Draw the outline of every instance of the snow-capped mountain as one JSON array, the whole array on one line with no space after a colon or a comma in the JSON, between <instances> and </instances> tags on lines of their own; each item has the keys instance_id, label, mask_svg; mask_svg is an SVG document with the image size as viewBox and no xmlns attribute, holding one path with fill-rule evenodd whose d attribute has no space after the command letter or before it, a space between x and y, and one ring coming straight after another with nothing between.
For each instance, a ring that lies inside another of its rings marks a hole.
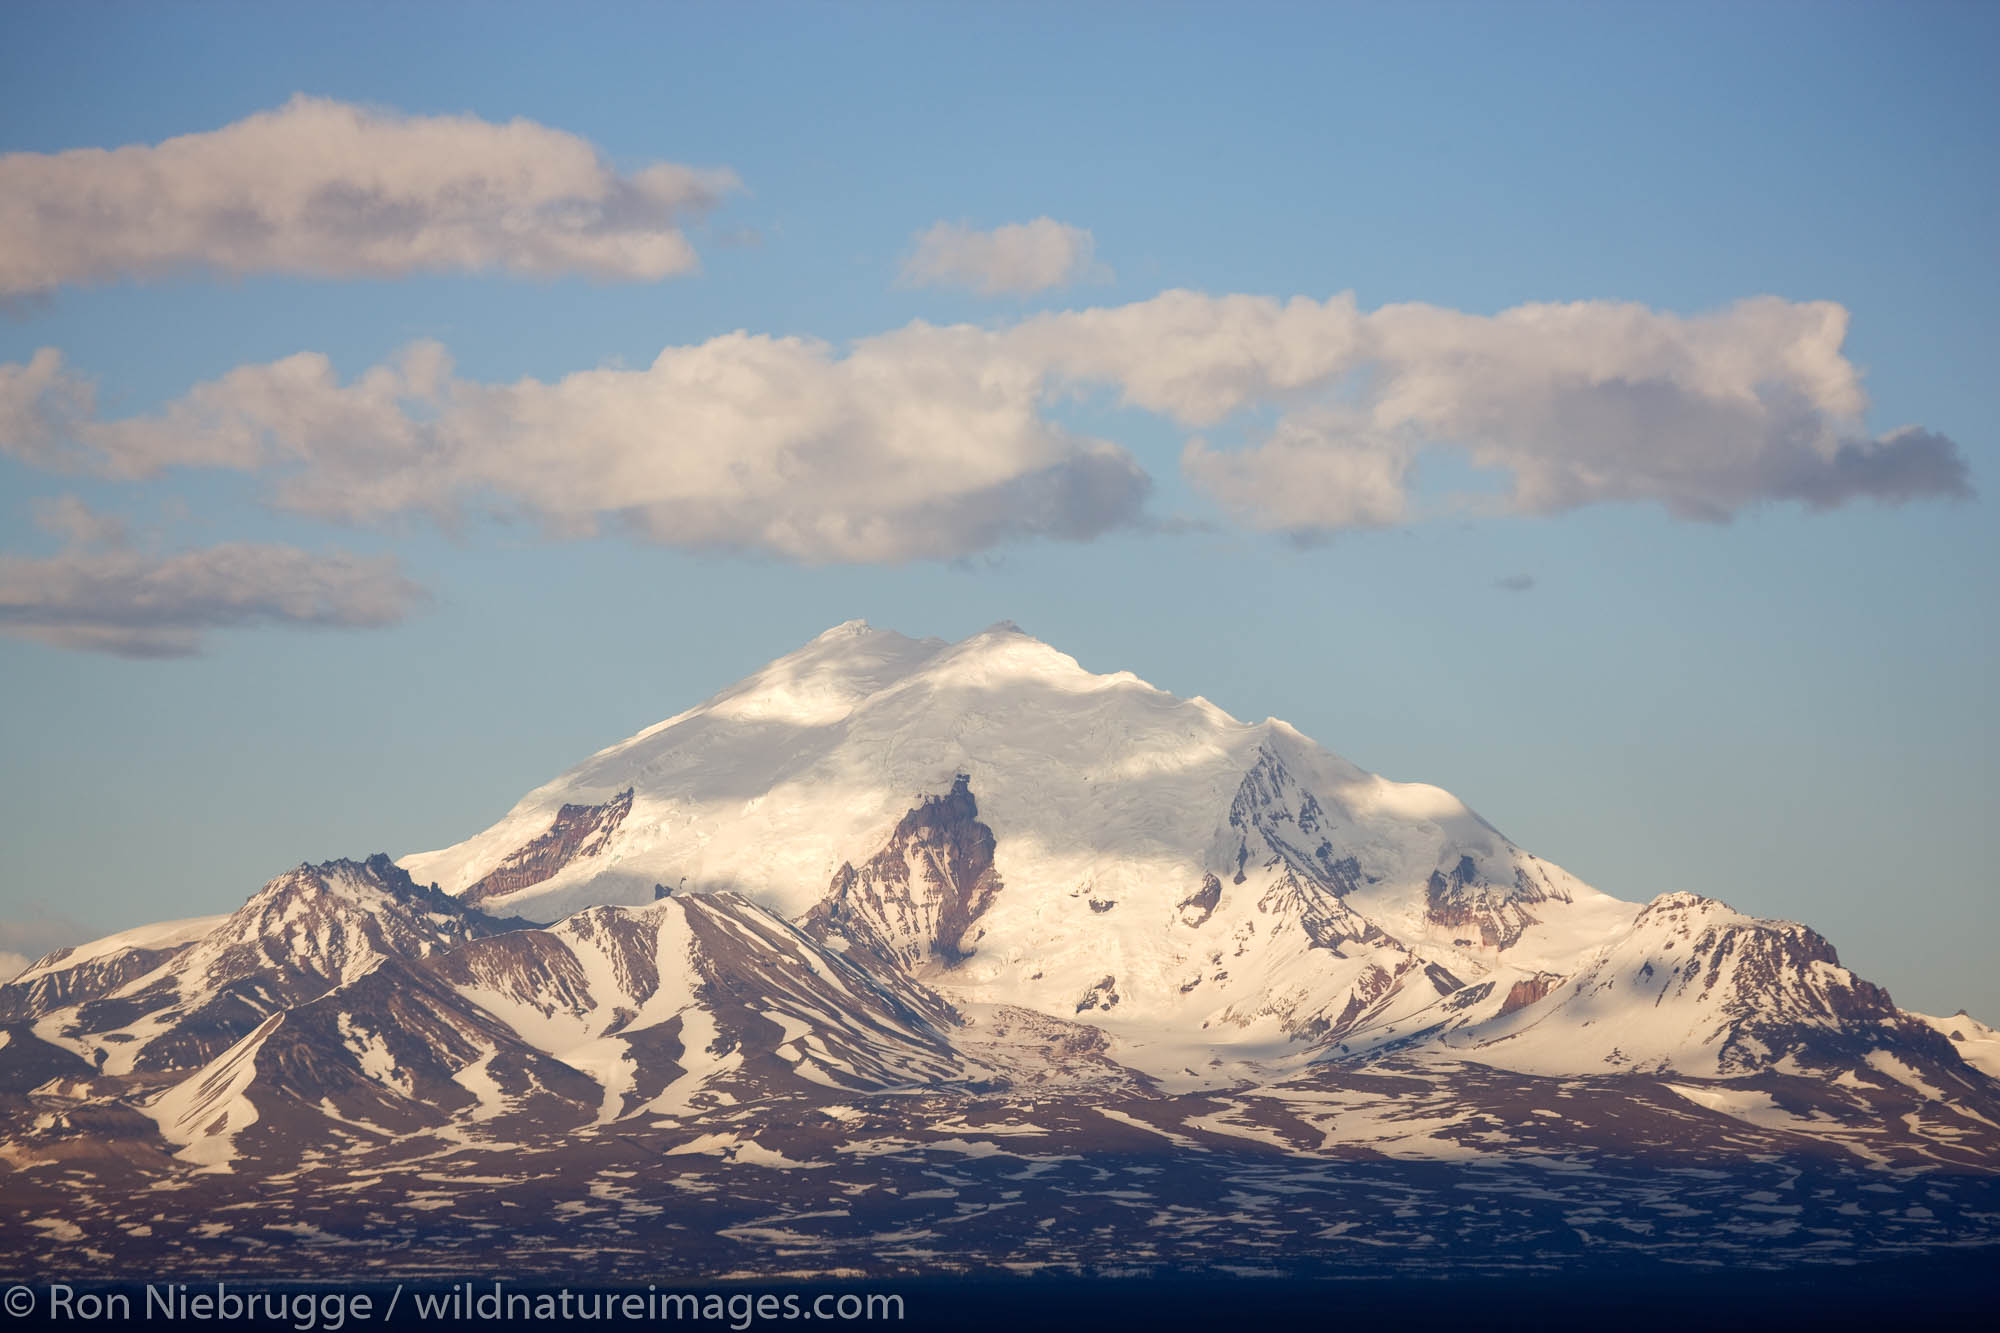
<instances>
[{"instance_id":1,"label":"snow-capped mountain","mask_svg":"<svg viewBox=\"0 0 2000 1333\"><path fill-rule=\"evenodd\" d=\"M267 1018L365 974L383 957L417 958L477 937L528 924L495 919L427 886L419 886L383 855L365 860L300 866L274 879L234 913L144 928L53 953L0 988L0 1023L28 1022L36 1038L84 1057L97 1072L114 1075L183 1069L199 1064L264 1024Z\"/></svg>"},{"instance_id":2,"label":"snow-capped mountain","mask_svg":"<svg viewBox=\"0 0 2000 1333\"><path fill-rule=\"evenodd\" d=\"M496 826L450 849L403 858L404 869L491 909L551 921L589 904L650 902L657 893L732 889L790 919L865 922L870 939L922 975L946 975L953 995L1063 1015L1086 1013L1133 1049L1198 1043L1276 1052L1300 1034L1333 1035L1409 1001L1505 967L1553 967L1629 928L1637 912L1518 848L1445 791L1371 776L1274 719L1246 725L1202 699L1179 700L1126 673L1099 676L1006 623L956 645L911 639L850 621L697 707L602 752L526 797ZM972 884L931 856L925 830L943 839L944 855L976 859Z\"/></svg>"},{"instance_id":3,"label":"snow-capped mountain","mask_svg":"<svg viewBox=\"0 0 2000 1333\"><path fill-rule=\"evenodd\" d=\"M734 894L669 899L643 908L593 907L549 929L488 934L445 952L379 954L361 974L269 1019L150 1103L147 1110L190 1162L227 1163L246 1153L271 1159L343 1139L363 1146L460 1123L486 1137L676 1115L735 1102L742 1088L770 1078L796 1078L829 1088L866 1090L964 1082L968 1074L946 1035L953 1017L921 987L893 988Z\"/></svg>"},{"instance_id":4,"label":"snow-capped mountain","mask_svg":"<svg viewBox=\"0 0 2000 1333\"><path fill-rule=\"evenodd\" d=\"M342 1245L396 1227L459 1236L468 1255L546 1254L559 1239L416 1186L472 1174L518 1191L595 1172L586 1199L547 1197L557 1219L595 1215L626 1251L665 1203L708 1210L721 1262L766 1272L759 1245L811 1266L893 1254L974 1215L988 1248L1056 1265L1132 1250L1150 1234L1091 1221L1107 1161L1130 1164L1132 1205L1206 1256L1223 1221L1211 1201L1271 1163L1288 1163L1284 1191L1327 1192L1313 1227L1271 1224L1292 1264L1330 1263L1328 1239L1369 1223L1350 1172L1312 1183L1321 1160L1496 1165L1586 1157L1614 1188L1641 1249L1657 1218L1643 1164L1730 1162L1737 1190L1789 1188L1809 1167L1830 1210L1797 1244L1928 1245L1916 1213L1846 1212L1866 1191L1925 1189L1924 1216L1952 1208L1952 1243L1996 1235L1982 1198L2000 1181L2000 1043L1982 1023L1905 1014L1804 925L1755 919L1689 892L1627 904L1516 846L1445 791L1367 774L1275 719L1249 724L1121 673L1101 677L1007 624L952 645L849 623L531 793L489 830L437 853L297 867L231 914L134 930L49 956L0 989L0 1158L25 1187L56 1163L70 1176L65 1205L113 1263L140 1250L200 1258L203 1235L131 1230L148 1190L273 1191ZM1692 1223L1691 1253L1731 1254L1736 1232ZM1226 1229L1255 1260L1268 1242L1241 1203ZM1024 1181L1036 1181L1038 1230L1013 1224ZM39 1245L29 1218L0 1222L0 1239ZM1150 1181L1166 1153L1189 1195ZM1523 1190L1528 1210L1559 1208L1545 1182ZM1547 1215L1515 1238L1533 1251Z\"/></svg>"}]
</instances>

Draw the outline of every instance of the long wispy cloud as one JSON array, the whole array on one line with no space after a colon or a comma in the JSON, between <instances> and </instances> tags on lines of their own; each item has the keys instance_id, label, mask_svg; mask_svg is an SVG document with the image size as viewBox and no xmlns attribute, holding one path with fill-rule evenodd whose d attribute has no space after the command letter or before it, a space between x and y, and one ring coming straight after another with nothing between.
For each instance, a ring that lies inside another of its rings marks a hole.
<instances>
[{"instance_id":1,"label":"long wispy cloud","mask_svg":"<svg viewBox=\"0 0 2000 1333\"><path fill-rule=\"evenodd\" d=\"M1109 270L1096 263L1094 239L1088 230L1044 216L1025 223L1007 224L985 231L961 223L939 222L915 237L912 251L902 266L898 281L905 286L952 286L966 288L988 295L1026 295L1109 277Z\"/></svg>"},{"instance_id":2,"label":"long wispy cloud","mask_svg":"<svg viewBox=\"0 0 2000 1333\"><path fill-rule=\"evenodd\" d=\"M1760 298L1696 317L1607 302L1523 306L1488 317L1417 304L1360 312L1350 297L1289 300L1174 292L1132 305L1040 315L997 329L916 324L838 349L812 340L735 334L662 352L652 365L493 385L457 377L443 347L422 343L346 382L316 353L236 369L145 416L100 420L90 385L51 351L0 370L0 449L37 464L134 478L176 465L267 471L278 505L330 519L487 509L533 516L559 535L623 525L662 545L745 550L805 561L881 562L962 556L1019 537L1082 539L1143 521L1150 479L1121 447L1064 430L1059 404L1067 395L1109 389L1127 405L1235 444L1191 437L1180 458L1185 475L1241 524L1305 539L1421 518L1411 489L1414 462L1429 450L1455 450L1508 479L1505 495L1463 497L1460 503L1535 515L1606 502L1656 502L1684 519L1720 520L1754 505L1785 501L1826 509L1863 497L1889 503L1970 493L1964 461L1949 438L1916 428L1870 435L1858 373L1841 352L1848 316L1839 305Z\"/></svg>"},{"instance_id":3,"label":"long wispy cloud","mask_svg":"<svg viewBox=\"0 0 2000 1333\"><path fill-rule=\"evenodd\" d=\"M501 125L465 115L411 116L300 95L280 107L213 130L149 145L0 155L0 295L32 295L67 285L195 268L231 274L279 273L334 277L392 277L427 271L496 270L532 275L580 274L603 280L651 281L692 270L698 260L680 225L739 185L731 171L659 163L620 173L591 143L572 134L519 119Z\"/></svg>"},{"instance_id":4,"label":"long wispy cloud","mask_svg":"<svg viewBox=\"0 0 2000 1333\"><path fill-rule=\"evenodd\" d=\"M340 552L314 553L281 544L228 544L161 555L125 548L123 527L69 497L40 509L41 526L70 535L72 543L52 557L0 556L0 632L65 648L143 658L186 656L201 652L206 634L212 630L277 625L349 628L394 625L427 600L423 590L400 573L392 557L359 557Z\"/></svg>"}]
</instances>

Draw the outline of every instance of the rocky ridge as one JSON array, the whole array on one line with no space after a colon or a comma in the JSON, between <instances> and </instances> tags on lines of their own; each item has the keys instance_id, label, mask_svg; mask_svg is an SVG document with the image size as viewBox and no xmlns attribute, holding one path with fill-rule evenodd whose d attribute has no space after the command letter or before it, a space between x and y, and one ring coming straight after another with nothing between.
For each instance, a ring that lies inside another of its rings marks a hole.
<instances>
[{"instance_id":1,"label":"rocky ridge","mask_svg":"<svg viewBox=\"0 0 2000 1333\"><path fill-rule=\"evenodd\" d=\"M1541 1263L1575 1234L1727 1262L1748 1234L1720 1194L1660 1233L1657 1181L1726 1179L1760 1208L1766 1254L1992 1240L2000 1119L1990 1028L1903 1012L1806 926L1751 918L1693 893L1624 905L1518 848L1444 792L1366 775L1277 722L1247 725L1124 676L1098 677L1007 626L954 647L845 626L699 707L600 754L460 850L296 867L232 914L141 929L49 956L0 989L0 1152L17 1206L0 1224L14 1254L40 1255L58 1232L37 1220L67 1190L86 1246L108 1266L199 1255L202 1237L140 1220L162 1188L211 1203L276 1196L337 1255L420 1235L456 1261L565 1242L419 1181L479 1177L532 1193L591 1178L582 1195L546 1200L638 1259L713 1223L706 1260L747 1271L820 1271L873 1252L887 1271L921 1271L967 1252L1062 1268L1123 1252L1309 1270L1338 1260L1356 1227L1383 1244L1398 1228L1357 1188L1400 1190L1435 1244L1457 1229L1453 1190L1492 1186L1500 1229L1478 1234L1496 1264ZM1223 1219L1198 1181L1256 1179L1268 1167L1310 1198L1307 1220L1277 1191ZM1589 1221L1549 1174L1570 1160L1616 1181ZM1109 1228L1091 1222L1113 1177L1139 1213Z\"/></svg>"}]
</instances>

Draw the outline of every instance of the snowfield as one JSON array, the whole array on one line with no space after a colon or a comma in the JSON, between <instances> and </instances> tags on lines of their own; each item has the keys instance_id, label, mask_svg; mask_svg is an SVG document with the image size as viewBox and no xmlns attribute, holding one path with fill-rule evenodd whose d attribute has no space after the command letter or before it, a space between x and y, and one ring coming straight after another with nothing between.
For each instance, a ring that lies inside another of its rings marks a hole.
<instances>
[{"instance_id":1,"label":"snowfield","mask_svg":"<svg viewBox=\"0 0 2000 1333\"><path fill-rule=\"evenodd\" d=\"M1127 673L1100 675L1006 623L954 645L847 622L702 704L605 750L525 797L495 826L459 845L399 861L413 877L462 894L550 827L565 806L603 806L632 791L630 810L593 854L575 857L539 882L479 903L483 909L552 922L591 904L647 904L657 892L736 891L788 918L807 914L842 868L873 856L913 805L964 778L996 843L994 869L1004 886L969 935L970 957L931 980L967 1003L1017 1004L1067 1017L1109 976L1118 1001L1089 1011L1137 1060L1174 1075L1205 1045L1284 1053L1298 1024L1337 1016L1374 969L1395 978L1417 965L1412 949L1463 981L1501 970L1556 971L1629 928L1638 911L1516 847L1455 797L1432 785L1391 782L1348 763L1277 719L1243 723L1203 699L1180 700ZM1287 871L1307 873L1385 935L1338 962L1272 906ZM1429 880L1464 865L1497 901L1514 899L1525 882L1539 898L1504 948L1426 911ZM1201 927L1184 924L1182 905L1212 873L1221 878L1221 899ZM1312 863L1318 846L1337 847L1342 870Z\"/></svg>"}]
</instances>

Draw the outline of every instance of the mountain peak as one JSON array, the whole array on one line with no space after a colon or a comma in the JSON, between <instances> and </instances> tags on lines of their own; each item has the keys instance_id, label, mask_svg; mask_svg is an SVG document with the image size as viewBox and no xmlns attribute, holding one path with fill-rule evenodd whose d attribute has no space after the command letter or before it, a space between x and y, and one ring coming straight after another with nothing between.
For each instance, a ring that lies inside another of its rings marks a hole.
<instances>
[{"instance_id":1,"label":"mountain peak","mask_svg":"<svg viewBox=\"0 0 2000 1333\"><path fill-rule=\"evenodd\" d=\"M863 637L873 633L879 633L864 618L854 618L842 622L824 631L813 639L813 643L829 642L843 639Z\"/></svg>"},{"instance_id":2,"label":"mountain peak","mask_svg":"<svg viewBox=\"0 0 2000 1333\"><path fill-rule=\"evenodd\" d=\"M1538 1201L1573 1178L1585 1192L1520 1217L1540 1263L1612 1233L1605 1182L1631 1170L1635 1236L1654 1232L1664 1163L1701 1163L1672 1189L1709 1188L1727 1262L1783 1240L1765 1217L1742 1222L1745 1180L1716 1180L1714 1162L1735 1160L1799 1201L1775 1206L1815 1262L1829 1236L1869 1253L1887 1188L1920 1200L1885 1222L1934 1239L1990 1203L2000 1035L1971 1019L1905 1015L1804 925L1753 918L1691 892L1640 905L1606 897L1511 843L1445 790L1361 771L1276 718L1252 725L1119 672L1098 675L1006 621L956 643L912 639L854 620L837 626L716 695L545 783L484 834L429 856L304 864L274 879L231 917L134 931L65 952L0 991L0 1152L35 1211L77 1220L45 1263L69 1263L79 1236L130 1268L152 1251L131 1238L173 1228L154 1193L201 1169L199 1216L276 1202L318 1234L426 1234L397 1209L434 1207L433 1168L525 1188L555 1237L489 1224L522 1244L506 1262L575 1245L577 1180L604 1167L589 1194L684 1262L685 1231L663 1239L653 1218L695 1204L704 1235L736 1216L745 1249L822 1221L868 1253L944 1230L981 1252L1073 1261L1078 1236L1103 1234L1104 1163L1141 1156L1207 1175L1154 1199L1145 1166L1120 1184L1150 1245L1169 1199L1227 1199L1184 1237L1205 1251L1241 1232L1245 1171L1264 1171L1284 1208L1251 1235L1341 1235L1317 1202L1290 1202L1319 1179L1370 1218L1399 1158L1451 1196L1423 1231L1383 1230L1367 1264L1434 1230L1467 1239L1455 1169L1478 1169L1478 1189L1513 1195L1527 1159L1589 1162L1590 1171L1530 1173ZM858 1154L896 1196L892 1216L852 1196ZM268 1252L350 1266L370 1251L313 1245ZM990 1213L1017 1227L1038 1212L1078 1231L974 1231ZM1678 1254L1706 1214L1706 1204L1669 1220ZM1814 1178L1795 1169L1848 1152L1866 1160ZM697 1155L705 1169L609 1170ZM805 1232L804 1263L845 1258ZM234 1174L245 1202L217 1203Z\"/></svg>"},{"instance_id":3,"label":"mountain peak","mask_svg":"<svg viewBox=\"0 0 2000 1333\"><path fill-rule=\"evenodd\" d=\"M796 651L779 658L709 700L702 708L715 717L765 720L814 727L836 724L863 700L898 681L936 656L946 646L938 639L913 640L893 631L871 627L863 620L849 620L821 634Z\"/></svg>"},{"instance_id":4,"label":"mountain peak","mask_svg":"<svg viewBox=\"0 0 2000 1333\"><path fill-rule=\"evenodd\" d=\"M900 964L942 968L965 994L1063 1016L1087 1010L1134 1034L1204 1030L1231 1043L1284 1042L1349 1026L1402 985L1412 955L1388 935L1438 948L1443 976L1478 977L1499 962L1534 969L1629 922L1637 907L1609 900L1522 852L1442 789L1386 781L1355 767L1280 720L1248 725L1208 703L1183 700L1124 671L1099 674L1006 620L955 643L913 639L850 620L765 666L706 702L601 753L529 795L500 823L458 846L405 859L404 868L484 907L548 922L595 904L644 905L664 896L732 890L792 920L827 913L870 919ZM947 820L959 789L977 793L977 819Z\"/></svg>"},{"instance_id":5,"label":"mountain peak","mask_svg":"<svg viewBox=\"0 0 2000 1333\"><path fill-rule=\"evenodd\" d=\"M1137 681L1127 672L1104 677L1088 670L1070 655L1020 629L1013 621L1001 621L945 649L927 672L941 684L1003 689L1016 680L1071 690L1094 689L1110 683Z\"/></svg>"}]
</instances>

